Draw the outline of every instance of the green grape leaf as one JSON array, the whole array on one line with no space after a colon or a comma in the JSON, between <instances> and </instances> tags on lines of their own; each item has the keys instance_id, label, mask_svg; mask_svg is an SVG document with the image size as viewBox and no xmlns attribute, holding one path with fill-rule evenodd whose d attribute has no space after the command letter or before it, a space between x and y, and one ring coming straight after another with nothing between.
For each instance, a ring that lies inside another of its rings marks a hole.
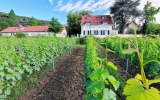
<instances>
[{"instance_id":1,"label":"green grape leaf","mask_svg":"<svg viewBox=\"0 0 160 100\"><path fill-rule=\"evenodd\" d=\"M0 72L0 76L3 77L5 75L4 72Z\"/></svg>"},{"instance_id":2,"label":"green grape leaf","mask_svg":"<svg viewBox=\"0 0 160 100\"><path fill-rule=\"evenodd\" d=\"M4 68L4 66L0 66L0 70L1 72Z\"/></svg>"},{"instance_id":3,"label":"green grape leaf","mask_svg":"<svg viewBox=\"0 0 160 100\"><path fill-rule=\"evenodd\" d=\"M5 62L4 60L3 65L8 66L8 62L6 60Z\"/></svg>"},{"instance_id":4,"label":"green grape leaf","mask_svg":"<svg viewBox=\"0 0 160 100\"><path fill-rule=\"evenodd\" d=\"M89 76L89 77L92 81L96 80L97 81L101 81L102 79L106 79L108 74L109 74L107 69L101 68L98 69L92 72Z\"/></svg>"},{"instance_id":5,"label":"green grape leaf","mask_svg":"<svg viewBox=\"0 0 160 100\"><path fill-rule=\"evenodd\" d=\"M97 94L98 93L102 92L102 90L105 86L103 82L90 82L88 86L86 88L87 93Z\"/></svg>"},{"instance_id":6,"label":"green grape leaf","mask_svg":"<svg viewBox=\"0 0 160 100\"><path fill-rule=\"evenodd\" d=\"M122 51L122 54L133 54L131 53L136 52L136 49L130 48L128 49L126 49Z\"/></svg>"},{"instance_id":7,"label":"green grape leaf","mask_svg":"<svg viewBox=\"0 0 160 100\"><path fill-rule=\"evenodd\" d=\"M6 74L5 76L7 81L8 80L12 79L12 76L10 74Z\"/></svg>"},{"instance_id":8,"label":"green grape leaf","mask_svg":"<svg viewBox=\"0 0 160 100\"><path fill-rule=\"evenodd\" d=\"M110 89L104 88L103 91L103 96L102 100L116 100L116 94Z\"/></svg>"},{"instance_id":9,"label":"green grape leaf","mask_svg":"<svg viewBox=\"0 0 160 100\"><path fill-rule=\"evenodd\" d=\"M11 92L11 87L8 87L4 90L5 94L9 95Z\"/></svg>"},{"instance_id":10,"label":"green grape leaf","mask_svg":"<svg viewBox=\"0 0 160 100\"><path fill-rule=\"evenodd\" d=\"M0 94L3 92L1 88L0 90Z\"/></svg>"},{"instance_id":11,"label":"green grape leaf","mask_svg":"<svg viewBox=\"0 0 160 100\"><path fill-rule=\"evenodd\" d=\"M4 100L6 97L6 95L2 94L0 94L0 100Z\"/></svg>"},{"instance_id":12,"label":"green grape leaf","mask_svg":"<svg viewBox=\"0 0 160 100\"><path fill-rule=\"evenodd\" d=\"M130 79L127 81L127 85L125 86L123 94L126 96L127 96L127 100L160 100L160 95L158 89L154 88L148 89L144 89L143 85L140 80L136 79Z\"/></svg>"},{"instance_id":13,"label":"green grape leaf","mask_svg":"<svg viewBox=\"0 0 160 100\"><path fill-rule=\"evenodd\" d=\"M138 74L134 77L137 78L135 79L142 80L142 78L140 74Z\"/></svg>"},{"instance_id":14,"label":"green grape leaf","mask_svg":"<svg viewBox=\"0 0 160 100\"><path fill-rule=\"evenodd\" d=\"M109 81L113 86L116 91L118 89L120 85L119 81L116 80L113 76L109 75L108 74L107 78Z\"/></svg>"},{"instance_id":15,"label":"green grape leaf","mask_svg":"<svg viewBox=\"0 0 160 100\"><path fill-rule=\"evenodd\" d=\"M22 78L20 73L17 73L16 76L17 79L20 80Z\"/></svg>"},{"instance_id":16,"label":"green grape leaf","mask_svg":"<svg viewBox=\"0 0 160 100\"><path fill-rule=\"evenodd\" d=\"M154 83L159 83L160 81L160 79L156 79L152 80L149 80L149 85L153 84Z\"/></svg>"},{"instance_id":17,"label":"green grape leaf","mask_svg":"<svg viewBox=\"0 0 160 100\"><path fill-rule=\"evenodd\" d=\"M110 62L105 63L108 65L106 66L109 66L115 70L119 69L117 68L118 67L113 64L113 63L109 61Z\"/></svg>"}]
</instances>

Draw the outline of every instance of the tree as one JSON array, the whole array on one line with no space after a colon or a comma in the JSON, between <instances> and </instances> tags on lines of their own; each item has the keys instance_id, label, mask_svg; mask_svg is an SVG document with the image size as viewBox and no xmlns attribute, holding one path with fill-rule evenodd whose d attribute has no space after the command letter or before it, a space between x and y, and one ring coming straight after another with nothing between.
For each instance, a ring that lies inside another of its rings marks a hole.
<instances>
[{"instance_id":1,"label":"tree","mask_svg":"<svg viewBox=\"0 0 160 100\"><path fill-rule=\"evenodd\" d=\"M13 21L10 23L13 23L9 25L11 26L15 26L19 25L19 22L17 17L13 10L11 8L11 11L9 13L9 17L10 21Z\"/></svg>"},{"instance_id":2,"label":"tree","mask_svg":"<svg viewBox=\"0 0 160 100\"><path fill-rule=\"evenodd\" d=\"M37 24L37 22L35 18L33 17L29 19L29 25L32 26L36 26Z\"/></svg>"},{"instance_id":3,"label":"tree","mask_svg":"<svg viewBox=\"0 0 160 100\"><path fill-rule=\"evenodd\" d=\"M146 30L146 34L154 34L158 35L160 32L160 25L159 24L149 23L148 22Z\"/></svg>"},{"instance_id":4,"label":"tree","mask_svg":"<svg viewBox=\"0 0 160 100\"><path fill-rule=\"evenodd\" d=\"M58 19L56 19L53 17L49 23L49 29L50 31L55 33L55 34L61 31L62 29L62 25L61 25L59 21L58 23Z\"/></svg>"},{"instance_id":5,"label":"tree","mask_svg":"<svg viewBox=\"0 0 160 100\"><path fill-rule=\"evenodd\" d=\"M149 25L148 23L155 21L156 19L154 16L160 11L160 7L157 8L152 6L152 4L151 6L152 2L147 1L147 4L145 5L143 10L144 10L142 14L143 14L142 17L142 21L143 19L144 23L142 27L142 32L143 34L147 34L149 30L148 31L149 27L147 30L147 25ZM154 25L150 25L150 28L152 26Z\"/></svg>"},{"instance_id":6,"label":"tree","mask_svg":"<svg viewBox=\"0 0 160 100\"><path fill-rule=\"evenodd\" d=\"M82 33L81 32L81 28L80 24L81 20L81 17L85 15L88 16L89 16L93 13L87 10L83 10L85 11L82 11L78 13L79 12L73 12L75 13L70 12L67 16L67 26L68 24L67 30L67 34L68 32L70 36L72 34L75 35Z\"/></svg>"},{"instance_id":7,"label":"tree","mask_svg":"<svg viewBox=\"0 0 160 100\"><path fill-rule=\"evenodd\" d=\"M14 23L11 19L7 18L1 18L0 16L0 26L3 30L4 29L10 26L14 25Z\"/></svg>"},{"instance_id":8,"label":"tree","mask_svg":"<svg viewBox=\"0 0 160 100\"><path fill-rule=\"evenodd\" d=\"M113 4L114 5L110 7L110 13L113 14L113 18L115 23L119 26L120 32L123 33L125 24L127 23L127 19L128 21L129 19L133 21L135 20L135 18L140 16L140 12L137 7L140 3L138 2L141 0L115 0L117 1Z\"/></svg>"}]
</instances>

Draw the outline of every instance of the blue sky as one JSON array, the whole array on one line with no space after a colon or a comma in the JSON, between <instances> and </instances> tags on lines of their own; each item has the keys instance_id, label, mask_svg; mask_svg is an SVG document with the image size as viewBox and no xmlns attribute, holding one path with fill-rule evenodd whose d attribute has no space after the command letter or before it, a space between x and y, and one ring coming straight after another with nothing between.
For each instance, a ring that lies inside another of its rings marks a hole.
<instances>
[{"instance_id":1,"label":"blue sky","mask_svg":"<svg viewBox=\"0 0 160 100\"><path fill-rule=\"evenodd\" d=\"M69 12L80 11L85 10L89 10L93 12L93 15L98 15L109 14L109 10L108 8L114 4L115 0L0 0L0 12L2 12L9 13L11 9L13 9L16 15L32 17L32 16L38 19L45 20L51 20L52 17L58 18L58 21L62 24L67 24L67 16ZM148 0L150 1L151 1L153 6L159 6L160 4L159 0ZM141 9L142 10L147 1L147 0L141 0L141 5L140 3L139 9ZM159 23L160 23L160 13L156 15L157 20L155 21Z\"/></svg>"},{"instance_id":2,"label":"blue sky","mask_svg":"<svg viewBox=\"0 0 160 100\"><path fill-rule=\"evenodd\" d=\"M58 21L62 24L67 24L67 15L70 11L72 12L77 11L88 10L92 11L94 15L101 15L109 13L108 10L108 8L112 5L114 0L0 0L0 12L2 12L9 13L11 9L13 9L16 15L31 17L33 16L34 17L38 19L46 20L50 20L53 17L58 18Z\"/></svg>"}]
</instances>

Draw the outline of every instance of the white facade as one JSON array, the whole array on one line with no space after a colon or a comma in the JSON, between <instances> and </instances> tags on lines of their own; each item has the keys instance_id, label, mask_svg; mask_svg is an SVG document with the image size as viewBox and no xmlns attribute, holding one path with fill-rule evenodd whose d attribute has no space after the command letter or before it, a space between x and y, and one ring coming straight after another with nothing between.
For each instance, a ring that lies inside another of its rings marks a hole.
<instances>
[{"instance_id":1,"label":"white facade","mask_svg":"<svg viewBox=\"0 0 160 100\"><path fill-rule=\"evenodd\" d=\"M49 32L21 32L27 35L25 36L46 36L53 35L53 33ZM3 37L4 36L13 36L17 33L1 33Z\"/></svg>"},{"instance_id":2,"label":"white facade","mask_svg":"<svg viewBox=\"0 0 160 100\"><path fill-rule=\"evenodd\" d=\"M59 37L67 37L67 32L65 27L62 31L62 32L57 33L56 36Z\"/></svg>"},{"instance_id":3,"label":"white facade","mask_svg":"<svg viewBox=\"0 0 160 100\"><path fill-rule=\"evenodd\" d=\"M94 35L96 37L101 37L102 38L107 36L111 34L118 34L118 30L112 30L112 24L100 24L96 25L98 24L93 25L83 24L85 25L81 25L81 37L83 37L89 35Z\"/></svg>"}]
</instances>

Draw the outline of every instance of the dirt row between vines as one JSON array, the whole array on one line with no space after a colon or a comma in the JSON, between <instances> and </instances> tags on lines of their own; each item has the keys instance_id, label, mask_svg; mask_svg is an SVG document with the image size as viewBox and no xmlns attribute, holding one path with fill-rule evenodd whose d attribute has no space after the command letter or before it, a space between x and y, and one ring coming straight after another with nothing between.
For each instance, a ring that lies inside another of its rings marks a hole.
<instances>
[{"instance_id":1,"label":"dirt row between vines","mask_svg":"<svg viewBox=\"0 0 160 100\"><path fill-rule=\"evenodd\" d=\"M65 56L56 64L53 72L48 72L45 76L38 80L39 85L38 88L34 87L29 90L20 97L19 96L18 100L84 100L85 91L84 90L85 74L85 70L84 65L85 67L84 61L85 53L85 49L75 49L73 50L72 50L71 54L68 54Z\"/></svg>"},{"instance_id":2,"label":"dirt row between vines","mask_svg":"<svg viewBox=\"0 0 160 100\"><path fill-rule=\"evenodd\" d=\"M85 78L85 66L84 62L85 56L85 49L76 49L72 51L71 54L68 54L61 59L55 66L55 68L53 72L49 72L42 78L38 80L39 85L38 88L34 87L29 90L20 97L19 96L18 100L84 100L85 92L84 88ZM109 61L112 61L118 68L119 73L123 76L126 80L135 76L137 72L138 74L140 70L133 65L129 65L128 75L125 71L126 64L126 60L122 59L121 59L116 55L113 53L108 53L108 57ZM155 86L159 89L160 89L160 86Z\"/></svg>"}]
</instances>

